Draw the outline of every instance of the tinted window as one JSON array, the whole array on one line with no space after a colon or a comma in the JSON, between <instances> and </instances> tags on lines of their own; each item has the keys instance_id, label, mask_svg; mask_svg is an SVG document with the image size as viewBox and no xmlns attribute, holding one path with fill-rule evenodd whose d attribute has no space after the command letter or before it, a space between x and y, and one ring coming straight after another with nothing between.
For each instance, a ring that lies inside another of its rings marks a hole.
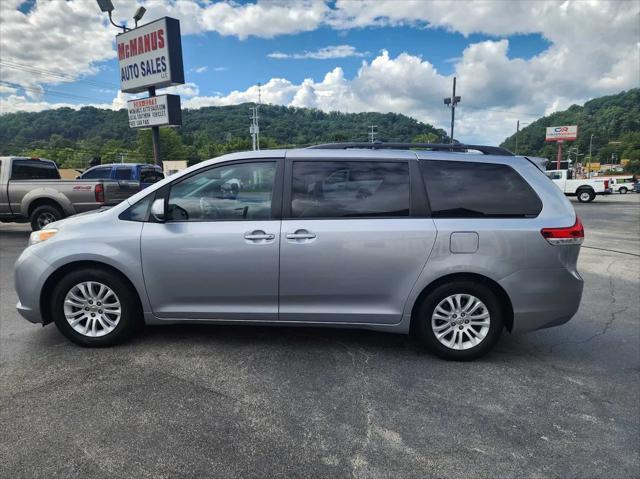
<instances>
[{"instance_id":1,"label":"tinted window","mask_svg":"<svg viewBox=\"0 0 640 479\"><path fill-rule=\"evenodd\" d=\"M35 180L40 179L60 179L59 173L55 164L49 161L31 160L14 160L12 164L12 169L11 180L27 180L31 179Z\"/></svg>"},{"instance_id":2,"label":"tinted window","mask_svg":"<svg viewBox=\"0 0 640 479\"><path fill-rule=\"evenodd\" d=\"M164 174L156 169L150 168L142 168L140 172L140 181L143 183L154 183L163 179L164 179Z\"/></svg>"},{"instance_id":3,"label":"tinted window","mask_svg":"<svg viewBox=\"0 0 640 479\"><path fill-rule=\"evenodd\" d=\"M129 168L117 168L115 171L115 179L118 180L131 180L131 176L132 170Z\"/></svg>"},{"instance_id":4,"label":"tinted window","mask_svg":"<svg viewBox=\"0 0 640 479\"><path fill-rule=\"evenodd\" d=\"M410 215L410 189L408 164L400 162L324 161L295 161L293 165L292 199L291 208L293 217L304 218L373 217L404 217Z\"/></svg>"},{"instance_id":5,"label":"tinted window","mask_svg":"<svg viewBox=\"0 0 640 479\"><path fill-rule=\"evenodd\" d=\"M91 169L82 174L81 177L83 179L111 179L111 167L102 167L98 168Z\"/></svg>"},{"instance_id":6,"label":"tinted window","mask_svg":"<svg viewBox=\"0 0 640 479\"><path fill-rule=\"evenodd\" d=\"M169 196L167 215L169 220L186 221L247 220L271 219L271 202L276 166L274 162L261 162L259 163L244 163L222 166L210 169L189 177L172 185Z\"/></svg>"},{"instance_id":7,"label":"tinted window","mask_svg":"<svg viewBox=\"0 0 640 479\"><path fill-rule=\"evenodd\" d=\"M525 180L514 170L506 165L470 162L448 161L421 161L423 173L433 217L514 217L537 216L543 207L541 201Z\"/></svg>"}]
</instances>

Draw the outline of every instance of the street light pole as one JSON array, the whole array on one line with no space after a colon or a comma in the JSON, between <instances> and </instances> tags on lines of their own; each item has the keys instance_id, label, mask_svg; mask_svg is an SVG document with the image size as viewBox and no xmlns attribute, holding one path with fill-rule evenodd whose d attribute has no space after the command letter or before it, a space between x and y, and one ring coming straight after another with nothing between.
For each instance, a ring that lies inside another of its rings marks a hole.
<instances>
[{"instance_id":1,"label":"street light pole","mask_svg":"<svg viewBox=\"0 0 640 479\"><path fill-rule=\"evenodd\" d=\"M112 18L112 12L114 8L112 0L96 0L102 12L106 12L112 25L123 30L123 34L132 29L127 28L125 24L121 25L117 25ZM154 126L151 128L152 132L153 154L155 164L162 167L162 162L160 158L160 135L158 126ZM145 8L141 6L136 11L133 17L137 29L138 22L139 22L145 14L146 10ZM149 97L156 97L156 90L155 86L150 86L148 90Z\"/></svg>"},{"instance_id":2,"label":"street light pole","mask_svg":"<svg viewBox=\"0 0 640 479\"><path fill-rule=\"evenodd\" d=\"M515 141L515 153L517 156L518 152L518 139L520 123L518 119L517 121L517 125Z\"/></svg>"},{"instance_id":3,"label":"street light pole","mask_svg":"<svg viewBox=\"0 0 640 479\"><path fill-rule=\"evenodd\" d=\"M450 139L450 143L453 144L454 142L454 131L455 109L457 104L461 101L461 97L456 95L456 77L453 78L453 83L452 96L444 99L444 104L451 108L451 120Z\"/></svg>"}]
</instances>

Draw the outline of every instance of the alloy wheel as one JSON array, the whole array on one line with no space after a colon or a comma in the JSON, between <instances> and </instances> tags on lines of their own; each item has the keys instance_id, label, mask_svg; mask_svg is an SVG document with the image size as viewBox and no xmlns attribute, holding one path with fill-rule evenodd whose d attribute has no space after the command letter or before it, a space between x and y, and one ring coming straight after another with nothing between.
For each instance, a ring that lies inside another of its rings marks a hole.
<instances>
[{"instance_id":1,"label":"alloy wheel","mask_svg":"<svg viewBox=\"0 0 640 479\"><path fill-rule=\"evenodd\" d=\"M431 320L431 326L436 339L446 347L456 350L466 350L476 346L482 342L488 334L490 326L490 316L488 308L479 298L469 294L455 294L447 297L438 303L433 312Z\"/></svg>"},{"instance_id":2,"label":"alloy wheel","mask_svg":"<svg viewBox=\"0 0 640 479\"><path fill-rule=\"evenodd\" d=\"M67 293L64 302L64 315L70 326L79 334L89 337L100 337L110 333L117 327L121 317L121 307L119 299L113 290L103 283L92 281L87 281L75 285Z\"/></svg>"}]
</instances>

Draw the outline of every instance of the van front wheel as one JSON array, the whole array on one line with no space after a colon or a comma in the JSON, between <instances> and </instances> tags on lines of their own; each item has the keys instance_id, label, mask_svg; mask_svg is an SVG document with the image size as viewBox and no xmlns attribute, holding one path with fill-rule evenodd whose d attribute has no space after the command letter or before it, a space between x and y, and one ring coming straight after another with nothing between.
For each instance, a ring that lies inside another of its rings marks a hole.
<instances>
[{"instance_id":1,"label":"van front wheel","mask_svg":"<svg viewBox=\"0 0 640 479\"><path fill-rule=\"evenodd\" d=\"M142 323L137 298L131 287L117 275L108 271L99 269L78 269L63 276L54 289L51 301L52 316L56 325L62 334L75 343L87 347L101 347L110 346L128 339L138 330Z\"/></svg>"},{"instance_id":2,"label":"van front wheel","mask_svg":"<svg viewBox=\"0 0 640 479\"><path fill-rule=\"evenodd\" d=\"M418 339L434 354L444 359L462 361L476 359L486 354L494 347L502 332L504 324L503 312L498 299L491 289L479 283L468 281L456 281L439 286L426 297L418 309L414 331Z\"/></svg>"}]
</instances>

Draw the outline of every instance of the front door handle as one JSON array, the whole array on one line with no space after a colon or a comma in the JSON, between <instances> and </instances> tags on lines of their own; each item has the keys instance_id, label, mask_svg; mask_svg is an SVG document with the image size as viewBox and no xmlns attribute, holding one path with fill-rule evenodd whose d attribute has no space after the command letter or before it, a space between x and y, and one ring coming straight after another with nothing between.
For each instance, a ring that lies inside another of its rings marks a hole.
<instances>
[{"instance_id":1,"label":"front door handle","mask_svg":"<svg viewBox=\"0 0 640 479\"><path fill-rule=\"evenodd\" d=\"M286 234L286 238L292 240L310 240L316 238L316 235L306 230L302 229L295 231L294 233L290 233Z\"/></svg>"},{"instance_id":2,"label":"front door handle","mask_svg":"<svg viewBox=\"0 0 640 479\"><path fill-rule=\"evenodd\" d=\"M275 239L275 235L266 233L261 230L257 230L250 233L246 233L244 236L245 239L250 241L271 240Z\"/></svg>"}]
</instances>

